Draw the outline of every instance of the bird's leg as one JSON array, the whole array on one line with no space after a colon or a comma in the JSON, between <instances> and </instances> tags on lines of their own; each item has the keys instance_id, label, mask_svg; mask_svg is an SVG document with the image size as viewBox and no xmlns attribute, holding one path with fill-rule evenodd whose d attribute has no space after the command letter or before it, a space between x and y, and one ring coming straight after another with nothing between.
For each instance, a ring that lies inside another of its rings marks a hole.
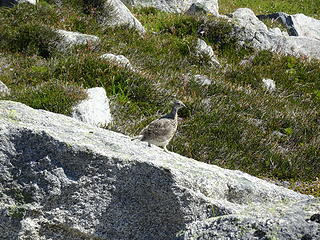
<instances>
[{"instance_id":1,"label":"bird's leg","mask_svg":"<svg viewBox=\"0 0 320 240\"><path fill-rule=\"evenodd\" d=\"M148 141L148 147L151 147L151 145Z\"/></svg>"}]
</instances>

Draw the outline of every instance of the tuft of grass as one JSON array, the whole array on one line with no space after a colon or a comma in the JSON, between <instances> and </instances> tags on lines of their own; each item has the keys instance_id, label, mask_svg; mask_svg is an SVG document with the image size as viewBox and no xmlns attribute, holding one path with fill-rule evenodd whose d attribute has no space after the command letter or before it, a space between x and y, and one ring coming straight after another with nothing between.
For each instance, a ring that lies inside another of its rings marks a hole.
<instances>
[{"instance_id":1,"label":"tuft of grass","mask_svg":"<svg viewBox=\"0 0 320 240\"><path fill-rule=\"evenodd\" d=\"M12 31L3 31L0 35L0 48L8 50L12 52L18 52L23 53L27 55L37 55L41 56L45 58L49 58L55 52L57 44L60 39L59 35L53 30L47 27L40 25L34 25L28 24L23 24L13 29L9 29Z\"/></svg>"},{"instance_id":2,"label":"tuft of grass","mask_svg":"<svg viewBox=\"0 0 320 240\"><path fill-rule=\"evenodd\" d=\"M86 97L86 96L82 88L66 85L62 85L56 81L52 81L45 83L35 86L37 87L26 87L19 91L14 93L14 95L9 99L16 101L21 102L36 109L43 109L48 111L70 115L73 105Z\"/></svg>"}]
</instances>

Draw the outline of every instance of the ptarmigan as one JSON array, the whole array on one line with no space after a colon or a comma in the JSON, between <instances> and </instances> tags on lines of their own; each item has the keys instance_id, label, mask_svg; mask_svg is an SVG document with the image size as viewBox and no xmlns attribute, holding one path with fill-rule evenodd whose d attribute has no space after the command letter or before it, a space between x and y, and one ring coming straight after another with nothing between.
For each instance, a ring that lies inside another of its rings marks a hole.
<instances>
[{"instance_id":1,"label":"ptarmigan","mask_svg":"<svg viewBox=\"0 0 320 240\"><path fill-rule=\"evenodd\" d=\"M163 147L166 152L168 152L167 148L166 147L170 141L173 137L177 129L178 121L178 114L177 114L179 109L186 106L179 100L174 102L171 112L153 121L141 131L140 135L136 136L132 140L136 139L140 139L142 141L148 142L148 146L151 146L151 144L161 147Z\"/></svg>"}]
</instances>

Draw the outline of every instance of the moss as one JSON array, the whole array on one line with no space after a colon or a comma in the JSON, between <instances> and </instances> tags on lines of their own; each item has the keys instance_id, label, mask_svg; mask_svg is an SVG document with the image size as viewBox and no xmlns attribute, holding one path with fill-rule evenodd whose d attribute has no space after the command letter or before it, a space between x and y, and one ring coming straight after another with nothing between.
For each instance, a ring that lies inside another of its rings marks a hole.
<instances>
[{"instance_id":1,"label":"moss","mask_svg":"<svg viewBox=\"0 0 320 240\"><path fill-rule=\"evenodd\" d=\"M33 202L32 194L29 192L22 190L18 188L12 188L10 189L4 190L4 193L9 196L13 198L18 204L22 204L29 203Z\"/></svg>"},{"instance_id":2,"label":"moss","mask_svg":"<svg viewBox=\"0 0 320 240\"><path fill-rule=\"evenodd\" d=\"M11 206L9 209L8 213L10 217L20 220L25 216L26 210L24 207L20 206Z\"/></svg>"}]
</instances>

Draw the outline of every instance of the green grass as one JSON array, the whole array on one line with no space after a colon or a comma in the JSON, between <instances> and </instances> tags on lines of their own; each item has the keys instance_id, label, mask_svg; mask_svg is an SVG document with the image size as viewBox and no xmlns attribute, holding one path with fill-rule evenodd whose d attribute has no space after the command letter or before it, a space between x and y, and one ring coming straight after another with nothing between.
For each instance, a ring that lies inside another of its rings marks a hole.
<instances>
[{"instance_id":1,"label":"green grass","mask_svg":"<svg viewBox=\"0 0 320 240\"><path fill-rule=\"evenodd\" d=\"M317 18L320 18L320 2L312 0L280 0L276 1L272 0L260 0L256 1L246 0L228 0L226 1L219 1L219 12L223 14L230 13L234 11L238 8L250 8L257 14L265 14L279 12L284 12L290 14L304 13L306 15Z\"/></svg>"},{"instance_id":2,"label":"green grass","mask_svg":"<svg viewBox=\"0 0 320 240\"><path fill-rule=\"evenodd\" d=\"M260 177L291 181L295 189L316 195L320 192L318 188L313 187L319 177L320 167L319 151L320 147L319 125L320 87L320 62L313 60L308 61L293 57L276 55L267 51L258 51L238 46L235 38L229 34L232 29L232 23L210 16L201 17L159 12L152 7L132 10L148 31L144 36L124 27L108 29L100 26L95 14L90 10L74 6L72 1L60 8L42 1L38 7L23 3L12 9L0 9L0 18L7 26L1 33L10 36L1 40L0 49L11 64L12 72L9 68L0 75L0 79L12 89L12 95L7 98L25 103L30 106L69 115L73 105L86 97L84 89L90 87L104 87L111 100L111 105L114 122L109 128L129 135L135 135L150 121L170 110L170 100L181 99L188 106L179 112L182 119L176 136L169 146L170 150L206 163L214 164L232 169L238 169ZM94 51L85 46L74 48L67 55L54 51L50 41L52 28L57 28L97 35L101 40L100 46ZM192 56L200 28L207 29L202 37L206 42L212 46L222 65L221 69L210 67L204 59L197 59ZM105 53L124 54L137 70L136 72L117 66L98 57ZM270 1L265 1L258 7L258 3L248 1L256 13L274 12ZM246 1L220 2L222 11L230 12L237 7L245 7ZM262 87L262 78L271 78L276 82L277 90L271 94ZM202 86L193 79L194 74L203 74L215 82L209 86ZM276 2L277 11L287 11L289 0ZM306 14L311 13L317 4L306 6ZM241 60L252 57L252 63L240 65ZM11 42L24 43L11 45ZM46 55L42 50L47 49ZM63 16L63 21L58 20ZM27 25L25 19L29 20Z\"/></svg>"}]
</instances>

